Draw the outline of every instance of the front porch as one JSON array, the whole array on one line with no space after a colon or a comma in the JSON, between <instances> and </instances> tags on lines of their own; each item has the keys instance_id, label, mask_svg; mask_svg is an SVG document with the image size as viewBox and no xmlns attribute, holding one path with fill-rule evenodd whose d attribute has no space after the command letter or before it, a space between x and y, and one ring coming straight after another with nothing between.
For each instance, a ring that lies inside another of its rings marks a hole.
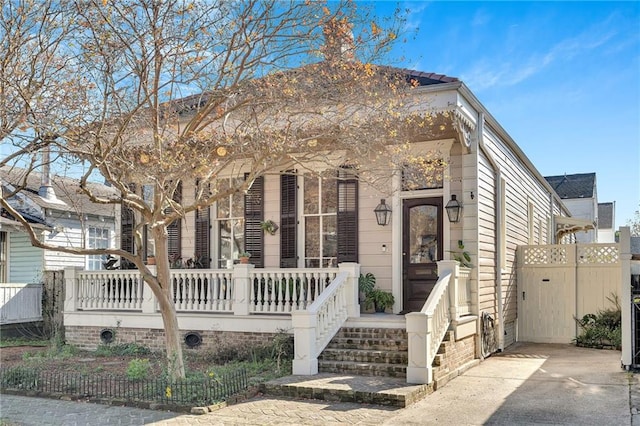
<instances>
[{"instance_id":1,"label":"front porch","mask_svg":"<svg viewBox=\"0 0 640 426\"><path fill-rule=\"evenodd\" d=\"M185 347L215 345L220 336L248 342L264 341L283 331L294 335L295 353L292 372L297 375L318 375L318 358L336 333L344 326L366 327L368 323L378 328L398 328L406 331L408 344L406 370L406 382L428 384L434 381L432 364L447 331L452 331L456 340L471 338L473 342L472 359L477 354L478 310L477 289L472 289L468 270L459 267L455 261L442 261L437 263L439 279L421 311L401 316L389 314L361 314L358 296L359 263L343 263L336 268L314 269L286 269L256 268L252 265L238 264L232 269L213 270L181 269L171 270L175 305L178 312L179 327L185 339ZM65 275L64 323L68 342L81 347L93 348L114 338L121 342L137 342L155 349L163 349L163 325L156 300L137 270L87 271L67 269Z\"/></svg>"}]
</instances>

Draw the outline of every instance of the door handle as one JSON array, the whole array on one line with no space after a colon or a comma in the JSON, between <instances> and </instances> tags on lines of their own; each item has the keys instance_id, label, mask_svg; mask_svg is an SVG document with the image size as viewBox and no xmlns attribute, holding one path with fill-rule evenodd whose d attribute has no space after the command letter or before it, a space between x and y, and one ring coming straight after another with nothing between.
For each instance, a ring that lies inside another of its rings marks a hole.
<instances>
[{"instance_id":1,"label":"door handle","mask_svg":"<svg viewBox=\"0 0 640 426\"><path fill-rule=\"evenodd\" d=\"M526 298L526 292L523 291L522 294L522 300L525 300Z\"/></svg>"}]
</instances>

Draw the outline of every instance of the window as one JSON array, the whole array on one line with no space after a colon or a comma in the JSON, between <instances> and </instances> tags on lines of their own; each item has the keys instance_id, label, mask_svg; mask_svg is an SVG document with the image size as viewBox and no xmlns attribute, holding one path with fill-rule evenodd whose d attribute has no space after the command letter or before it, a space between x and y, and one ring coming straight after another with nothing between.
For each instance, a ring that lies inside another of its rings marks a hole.
<instances>
[{"instance_id":1,"label":"window","mask_svg":"<svg viewBox=\"0 0 640 426\"><path fill-rule=\"evenodd\" d=\"M430 189L436 189L443 188L445 163L442 159L430 159L418 158L414 163L405 165L402 171L402 191Z\"/></svg>"},{"instance_id":2,"label":"window","mask_svg":"<svg viewBox=\"0 0 640 426\"><path fill-rule=\"evenodd\" d=\"M98 248L109 248L109 229L103 228L89 227L87 238L87 248L91 249ZM87 255L87 270L103 270L103 263L106 262L106 255Z\"/></svg>"},{"instance_id":3,"label":"window","mask_svg":"<svg viewBox=\"0 0 640 426\"><path fill-rule=\"evenodd\" d=\"M218 268L231 268L234 260L238 258L238 254L244 250L244 193L235 191L223 199L219 199L216 203L215 224L218 244L216 252ZM217 193L227 192L231 187L237 187L242 184L243 180L242 178L219 179L216 183L216 189Z\"/></svg>"},{"instance_id":4,"label":"window","mask_svg":"<svg viewBox=\"0 0 640 426\"><path fill-rule=\"evenodd\" d=\"M291 172L281 175L280 267L298 267L298 252L303 253L302 266L307 268L328 267L336 267L339 262L358 262L358 181L352 169L343 166L337 173L330 176L305 176L302 180L302 200L297 200L297 177ZM298 236L298 208L302 211L300 226L302 234ZM297 241L300 236L303 241Z\"/></svg>"},{"instance_id":5,"label":"window","mask_svg":"<svg viewBox=\"0 0 640 426\"><path fill-rule=\"evenodd\" d=\"M307 176L304 178L303 203L304 254L304 267L337 267L337 187L335 179Z\"/></svg>"}]
</instances>

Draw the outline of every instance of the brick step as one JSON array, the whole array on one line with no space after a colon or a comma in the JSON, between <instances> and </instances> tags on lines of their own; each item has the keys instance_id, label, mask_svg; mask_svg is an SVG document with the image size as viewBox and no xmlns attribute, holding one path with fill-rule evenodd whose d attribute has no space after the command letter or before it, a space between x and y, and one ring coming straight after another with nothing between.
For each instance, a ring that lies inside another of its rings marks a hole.
<instances>
[{"instance_id":1,"label":"brick step","mask_svg":"<svg viewBox=\"0 0 640 426\"><path fill-rule=\"evenodd\" d=\"M361 338L343 337L334 337L327 347L334 349L358 349L381 350L408 351L408 339L371 338L359 339Z\"/></svg>"},{"instance_id":2,"label":"brick step","mask_svg":"<svg viewBox=\"0 0 640 426\"><path fill-rule=\"evenodd\" d=\"M330 361L318 360L319 371L326 373L346 373L355 375L370 376L402 377L406 377L406 364L402 365L379 363L363 363L344 361Z\"/></svg>"},{"instance_id":3,"label":"brick step","mask_svg":"<svg viewBox=\"0 0 640 426\"><path fill-rule=\"evenodd\" d=\"M372 363L401 364L406 366L408 362L408 353L406 352L379 350L336 349L328 348L324 350L319 358L324 361L346 361L362 363Z\"/></svg>"},{"instance_id":4,"label":"brick step","mask_svg":"<svg viewBox=\"0 0 640 426\"><path fill-rule=\"evenodd\" d=\"M289 376L276 379L260 384L260 391L268 395L298 398L319 399L323 400L375 404L397 407L406 407L420 400L433 391L433 385L415 385L407 384L405 378L387 377L360 376L352 375L348 377L327 373L322 373L315 376Z\"/></svg>"},{"instance_id":5,"label":"brick step","mask_svg":"<svg viewBox=\"0 0 640 426\"><path fill-rule=\"evenodd\" d=\"M339 338L375 339L407 340L407 336L406 331L402 329L394 329L368 328L348 327L346 328L341 328L335 336Z\"/></svg>"}]
</instances>

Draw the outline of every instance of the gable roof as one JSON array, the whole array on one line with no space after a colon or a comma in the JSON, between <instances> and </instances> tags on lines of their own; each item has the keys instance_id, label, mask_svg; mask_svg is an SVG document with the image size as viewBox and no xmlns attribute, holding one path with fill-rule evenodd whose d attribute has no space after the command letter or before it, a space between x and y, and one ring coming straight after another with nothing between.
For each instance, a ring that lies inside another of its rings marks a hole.
<instances>
[{"instance_id":1,"label":"gable roof","mask_svg":"<svg viewBox=\"0 0 640 426\"><path fill-rule=\"evenodd\" d=\"M608 202L606 203L598 203L598 224L599 228L604 229L613 229L613 220L614 206L613 202Z\"/></svg>"},{"instance_id":2,"label":"gable roof","mask_svg":"<svg viewBox=\"0 0 640 426\"><path fill-rule=\"evenodd\" d=\"M586 173L584 174L577 174L544 177L550 185L562 199L592 198L595 194L596 173Z\"/></svg>"},{"instance_id":3,"label":"gable roof","mask_svg":"<svg viewBox=\"0 0 640 426\"><path fill-rule=\"evenodd\" d=\"M91 214L91 215L112 217L114 211L112 207L93 203L80 188L80 180L53 175L51 179L51 185L55 192L56 199L46 199L37 194L41 185L42 174L34 170L27 174L27 170L23 168L6 166L0 168L0 182L2 186L8 184L14 187L22 183L26 174L26 187L19 193L41 208L73 213ZM112 199L118 197L117 191L113 188L105 185L89 181L86 186L98 196ZM20 212L30 214L28 211Z\"/></svg>"}]
</instances>

